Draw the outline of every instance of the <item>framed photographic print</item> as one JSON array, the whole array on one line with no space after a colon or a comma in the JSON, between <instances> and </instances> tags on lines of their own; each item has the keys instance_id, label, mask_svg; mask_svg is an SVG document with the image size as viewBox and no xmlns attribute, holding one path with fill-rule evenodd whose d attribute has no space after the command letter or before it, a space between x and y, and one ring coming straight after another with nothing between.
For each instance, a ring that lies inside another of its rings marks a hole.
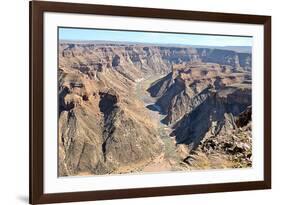
<instances>
[{"instance_id":1,"label":"framed photographic print","mask_svg":"<svg viewBox=\"0 0 281 205\"><path fill-rule=\"evenodd\" d=\"M50 2L30 1L30 203L34 204L127 198L262 189L271 189L271 16L265 16L126 7Z\"/></svg>"}]
</instances>

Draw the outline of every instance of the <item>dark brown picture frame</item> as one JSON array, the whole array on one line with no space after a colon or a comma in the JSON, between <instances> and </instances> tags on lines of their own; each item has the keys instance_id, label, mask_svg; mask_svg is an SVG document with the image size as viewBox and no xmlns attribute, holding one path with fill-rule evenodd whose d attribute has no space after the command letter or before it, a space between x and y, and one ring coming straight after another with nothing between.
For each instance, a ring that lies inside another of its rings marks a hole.
<instances>
[{"instance_id":1,"label":"dark brown picture frame","mask_svg":"<svg viewBox=\"0 0 281 205\"><path fill-rule=\"evenodd\" d=\"M142 8L111 6L84 4L33 1L30 4L30 99L30 161L30 204L38 204L64 202L99 200L128 198L191 194L217 192L236 191L262 189L271 189L271 16L248 15L219 13L190 11ZM264 134L264 181L258 181L231 183L209 184L178 186L142 188L114 190L63 193L45 194L43 190L44 185L43 174L43 101L44 94L43 89L43 18L44 12L76 13L117 16L141 17L190 20L216 22L255 24L263 25L264 29Z\"/></svg>"}]
</instances>

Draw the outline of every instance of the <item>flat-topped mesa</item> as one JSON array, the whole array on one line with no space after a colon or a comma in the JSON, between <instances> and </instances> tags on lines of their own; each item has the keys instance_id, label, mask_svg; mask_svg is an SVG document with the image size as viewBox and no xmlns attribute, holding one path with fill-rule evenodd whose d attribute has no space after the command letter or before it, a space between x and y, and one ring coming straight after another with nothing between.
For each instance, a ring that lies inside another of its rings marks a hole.
<instances>
[{"instance_id":1,"label":"flat-topped mesa","mask_svg":"<svg viewBox=\"0 0 281 205\"><path fill-rule=\"evenodd\" d=\"M177 69L178 66L197 64L210 62L222 65L231 66L230 68L237 71L251 71L251 53L240 53L228 50L207 48L196 48L189 46L182 46L178 47L170 46L151 45L133 44L113 44L85 43L79 42L73 43L62 42L59 47L60 64L79 70L84 73L90 72L94 76L96 76L96 72L102 72L111 69L115 70L133 80L153 74L164 74Z\"/></svg>"}]
</instances>

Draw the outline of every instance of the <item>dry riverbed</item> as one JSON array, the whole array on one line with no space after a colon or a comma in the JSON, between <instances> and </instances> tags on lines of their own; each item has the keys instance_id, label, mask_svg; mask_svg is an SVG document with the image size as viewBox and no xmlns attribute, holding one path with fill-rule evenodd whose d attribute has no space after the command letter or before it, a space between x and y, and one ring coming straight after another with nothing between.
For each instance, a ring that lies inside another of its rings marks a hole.
<instances>
[{"instance_id":1,"label":"dry riverbed","mask_svg":"<svg viewBox=\"0 0 281 205\"><path fill-rule=\"evenodd\" d=\"M160 122L166 116L161 113L161 108L155 104L157 98L151 97L147 90L152 83L159 79L163 77L163 75L155 75L149 77L145 79L141 79L137 84L135 89L135 93L139 99L143 102L144 106L147 108L152 120L153 118L156 122L159 135L159 138L162 142L162 151L160 155L155 158L141 169L140 172L151 172L185 170L190 170L189 166L183 162L182 150L176 145L175 139L169 136L171 129L170 127Z\"/></svg>"}]
</instances>

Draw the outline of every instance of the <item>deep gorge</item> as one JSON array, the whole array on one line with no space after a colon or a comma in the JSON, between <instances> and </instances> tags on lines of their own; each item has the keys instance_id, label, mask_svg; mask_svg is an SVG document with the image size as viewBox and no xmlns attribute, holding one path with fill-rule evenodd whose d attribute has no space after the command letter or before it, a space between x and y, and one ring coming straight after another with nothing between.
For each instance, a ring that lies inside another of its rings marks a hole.
<instances>
[{"instance_id":1,"label":"deep gorge","mask_svg":"<svg viewBox=\"0 0 281 205\"><path fill-rule=\"evenodd\" d=\"M251 149L251 120L245 118L244 112L251 113L251 54L221 49L182 47L174 47L120 44L100 44L75 42L71 43L61 42L59 49L59 142L59 176L86 174L128 173L145 170L152 171L159 166L161 170L185 170L247 166L251 165L250 155ZM210 159L217 155L221 156L215 160L221 161L221 167L216 167ZM148 80L152 76L159 76L158 79ZM245 123L240 127L242 116ZM152 100L149 105L146 101ZM161 108L161 113L156 108ZM136 88L141 84L141 88ZM236 136L235 141L232 136Z\"/></svg>"}]
</instances>

